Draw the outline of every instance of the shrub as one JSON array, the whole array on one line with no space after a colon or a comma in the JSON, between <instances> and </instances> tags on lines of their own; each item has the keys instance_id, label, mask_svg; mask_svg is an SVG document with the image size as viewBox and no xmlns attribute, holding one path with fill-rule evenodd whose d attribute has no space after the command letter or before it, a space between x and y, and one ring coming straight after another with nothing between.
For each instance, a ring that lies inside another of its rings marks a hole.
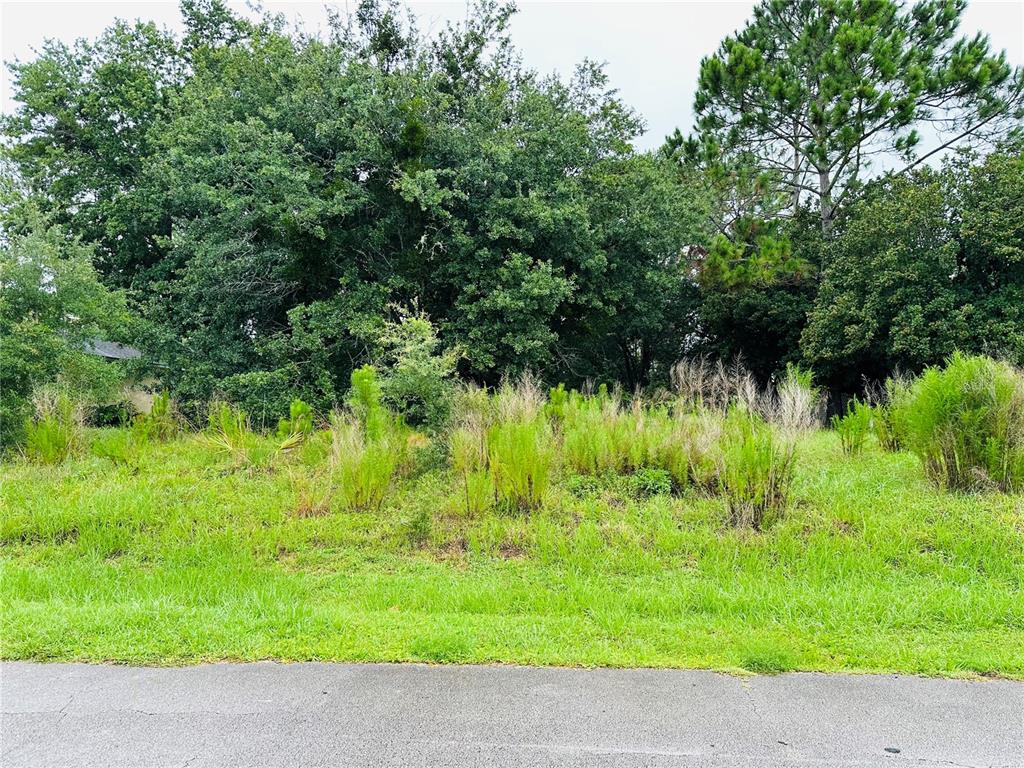
<instances>
[{"instance_id":1,"label":"shrub","mask_svg":"<svg viewBox=\"0 0 1024 768\"><path fill-rule=\"evenodd\" d=\"M642 468L629 478L629 488L632 496L643 499L659 495L667 495L671 493L673 488L673 475L665 469Z\"/></svg>"},{"instance_id":2,"label":"shrub","mask_svg":"<svg viewBox=\"0 0 1024 768\"><path fill-rule=\"evenodd\" d=\"M759 416L734 408L728 414L723 425L718 460L718 484L725 499L730 525L760 530L770 515L780 515L787 506L793 478L795 449L792 441L781 436Z\"/></svg>"},{"instance_id":3,"label":"shrub","mask_svg":"<svg viewBox=\"0 0 1024 768\"><path fill-rule=\"evenodd\" d=\"M357 510L376 509L380 507L398 475L412 467L410 460L414 450L426 442L423 436L410 430L401 418L383 405L375 368L365 365L351 373L352 385L347 397L348 412L336 411L331 413L331 475L339 496L346 508Z\"/></svg>"},{"instance_id":4,"label":"shrub","mask_svg":"<svg viewBox=\"0 0 1024 768\"><path fill-rule=\"evenodd\" d=\"M295 393L294 373L286 368L272 371L250 371L233 375L220 379L217 385L219 396L232 403L245 412L252 426L261 431L272 429L278 416L286 410Z\"/></svg>"},{"instance_id":5,"label":"shrub","mask_svg":"<svg viewBox=\"0 0 1024 768\"><path fill-rule=\"evenodd\" d=\"M380 436L387 430L392 419L382 403L382 395L375 368L367 363L351 373L351 387L346 399L347 406L352 415L358 420L367 438L372 440Z\"/></svg>"},{"instance_id":6,"label":"shrub","mask_svg":"<svg viewBox=\"0 0 1024 768\"><path fill-rule=\"evenodd\" d=\"M854 398L848 402L845 416L832 416L832 425L840 437L844 453L851 456L860 454L871 431L872 424L873 410L869 405Z\"/></svg>"},{"instance_id":7,"label":"shrub","mask_svg":"<svg viewBox=\"0 0 1024 768\"><path fill-rule=\"evenodd\" d=\"M53 386L39 387L33 392L32 399L34 415L26 420L24 425L25 443L25 454L30 460L47 464L61 463L80 446L83 432L83 411L66 390Z\"/></svg>"},{"instance_id":8,"label":"shrub","mask_svg":"<svg viewBox=\"0 0 1024 768\"><path fill-rule=\"evenodd\" d=\"M558 387L550 388L548 401L545 406L545 410L547 414L556 424L560 424L565 418L569 404L570 398L577 395L576 390L568 391L566 389L564 383L559 383Z\"/></svg>"},{"instance_id":9,"label":"shrub","mask_svg":"<svg viewBox=\"0 0 1024 768\"><path fill-rule=\"evenodd\" d=\"M902 450L906 441L906 428L901 422L901 412L899 405L908 394L912 383L911 379L897 375L887 379L880 395L875 396L876 403L874 407L873 418L874 431L881 447L886 450L892 452Z\"/></svg>"},{"instance_id":10,"label":"shrub","mask_svg":"<svg viewBox=\"0 0 1024 768\"><path fill-rule=\"evenodd\" d=\"M428 427L434 431L443 427L449 419L454 388L453 377L459 352L455 349L440 350L440 341L433 325L424 312L398 308L398 320L386 322L378 338L382 351L380 389L384 403L393 410L404 415L410 424Z\"/></svg>"},{"instance_id":11,"label":"shrub","mask_svg":"<svg viewBox=\"0 0 1024 768\"><path fill-rule=\"evenodd\" d=\"M907 447L922 460L927 475L938 487L956 490L991 488L1014 491L1024 488L1024 373L1009 364L981 356L966 356L956 352L947 362L944 368L930 367L911 385L908 392L893 404L895 419L905 433Z\"/></svg>"}]
</instances>

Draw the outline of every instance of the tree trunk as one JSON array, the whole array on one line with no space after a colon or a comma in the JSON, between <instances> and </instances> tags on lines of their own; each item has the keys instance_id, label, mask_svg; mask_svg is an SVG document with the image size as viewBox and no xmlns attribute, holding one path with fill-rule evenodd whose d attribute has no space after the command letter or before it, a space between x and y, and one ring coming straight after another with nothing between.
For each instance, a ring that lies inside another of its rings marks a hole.
<instances>
[{"instance_id":1,"label":"tree trunk","mask_svg":"<svg viewBox=\"0 0 1024 768\"><path fill-rule=\"evenodd\" d=\"M800 200L800 167L799 136L797 120L794 117L793 126L794 147L793 152L792 185L792 209L794 217L798 211Z\"/></svg>"},{"instance_id":2,"label":"tree trunk","mask_svg":"<svg viewBox=\"0 0 1024 768\"><path fill-rule=\"evenodd\" d=\"M834 216L834 211L832 203L830 174L828 169L819 169L819 182L820 204L821 226L823 234L827 236L831 234Z\"/></svg>"}]
</instances>

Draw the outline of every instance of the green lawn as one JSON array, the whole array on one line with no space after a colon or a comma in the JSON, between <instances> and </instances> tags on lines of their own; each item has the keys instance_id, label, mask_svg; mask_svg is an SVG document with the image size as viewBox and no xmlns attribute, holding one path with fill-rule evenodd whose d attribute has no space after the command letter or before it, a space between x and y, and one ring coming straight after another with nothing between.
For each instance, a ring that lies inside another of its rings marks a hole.
<instances>
[{"instance_id":1,"label":"green lawn","mask_svg":"<svg viewBox=\"0 0 1024 768\"><path fill-rule=\"evenodd\" d=\"M298 515L295 480L317 459L312 448L263 472L236 471L194 436L147 446L137 469L87 455L55 468L9 460L0 466L2 657L10 659L185 663L219 659L499 662L558 665L665 666L752 670L892 671L929 674L1024 676L1024 497L1000 495L955 496L934 491L911 455L884 453L872 445L861 457L845 458L834 434L820 433L800 442L794 502L786 515L761 533L727 529L721 500L697 494L635 500L616 482L558 482L543 512L523 517L493 513L471 520L460 514L446 471L435 468L403 483L378 512ZM411 530L425 532L424 519L432 520L427 541L417 544Z\"/></svg>"}]
</instances>

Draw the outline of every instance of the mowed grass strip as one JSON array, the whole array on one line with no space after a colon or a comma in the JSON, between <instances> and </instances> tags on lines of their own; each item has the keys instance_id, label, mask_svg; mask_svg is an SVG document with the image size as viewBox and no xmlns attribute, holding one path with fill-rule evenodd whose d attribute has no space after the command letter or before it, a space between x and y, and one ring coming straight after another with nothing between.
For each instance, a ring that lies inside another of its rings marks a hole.
<instances>
[{"instance_id":1,"label":"mowed grass strip","mask_svg":"<svg viewBox=\"0 0 1024 768\"><path fill-rule=\"evenodd\" d=\"M266 471L238 471L193 435L147 446L137 467L85 455L53 468L11 460L0 466L2 658L174 664L220 659L487 662L557 665L666 666L771 672L789 670L898 672L958 676L995 675L1024 679L1024 498L1017 494L944 494L927 483L914 456L881 452L873 443L860 456L844 457L836 434L820 432L799 441L794 495L788 512L759 532L728 527L723 501L695 491L637 500L613 480L589 479L582 491L566 477L558 477L542 510L526 513L461 513L458 484L447 469L434 467L405 480L378 510L309 515L302 506L295 477L313 471L301 454Z\"/></svg>"}]
</instances>

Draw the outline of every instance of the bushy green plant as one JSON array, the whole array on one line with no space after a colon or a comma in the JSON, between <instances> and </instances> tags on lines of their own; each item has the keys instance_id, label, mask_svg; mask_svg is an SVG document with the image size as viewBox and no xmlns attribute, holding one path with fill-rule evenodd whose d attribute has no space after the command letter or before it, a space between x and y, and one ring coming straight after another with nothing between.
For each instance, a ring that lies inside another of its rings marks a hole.
<instances>
[{"instance_id":1,"label":"bushy green plant","mask_svg":"<svg viewBox=\"0 0 1024 768\"><path fill-rule=\"evenodd\" d=\"M359 511L374 510L380 507L392 485L407 455L408 448L407 437L398 430L377 433L371 438L366 432L362 424L348 414L333 412L331 416L332 449L331 456L331 476L338 497L347 509Z\"/></svg>"},{"instance_id":2,"label":"bushy green plant","mask_svg":"<svg viewBox=\"0 0 1024 768\"><path fill-rule=\"evenodd\" d=\"M31 461L47 464L57 464L62 462L81 446L83 413L80 407L66 390L55 386L45 386L36 389L32 396L34 415L26 419L24 426L25 441L24 452Z\"/></svg>"},{"instance_id":3,"label":"bushy green plant","mask_svg":"<svg viewBox=\"0 0 1024 768\"><path fill-rule=\"evenodd\" d=\"M310 406L301 399L297 398L292 400L289 409L289 417L280 419L278 423L277 434L279 439L286 439L293 435L305 438L311 435L314 430L313 412Z\"/></svg>"},{"instance_id":4,"label":"bushy green plant","mask_svg":"<svg viewBox=\"0 0 1024 768\"><path fill-rule=\"evenodd\" d=\"M416 309L398 308L396 320L385 322L377 340L382 349L380 387L383 402L394 411L403 415L410 424L437 430L444 426L449 419L454 389L453 377L459 353L458 349L441 349L441 343L434 326L426 314Z\"/></svg>"},{"instance_id":5,"label":"bushy green plant","mask_svg":"<svg viewBox=\"0 0 1024 768\"><path fill-rule=\"evenodd\" d=\"M922 460L927 475L938 487L956 490L972 490L988 488L1015 491L1024 488L1024 373L1010 364L982 356L971 356L955 353L943 367L930 367L910 386L909 391L894 404L894 415L905 434L907 447Z\"/></svg>"},{"instance_id":6,"label":"bushy green plant","mask_svg":"<svg viewBox=\"0 0 1024 768\"><path fill-rule=\"evenodd\" d=\"M851 456L860 454L871 432L873 414L873 410L868 404L854 398L848 402L845 414L841 416L832 416L832 426L839 435L844 453Z\"/></svg>"},{"instance_id":7,"label":"bushy green plant","mask_svg":"<svg viewBox=\"0 0 1024 768\"><path fill-rule=\"evenodd\" d=\"M734 526L760 530L769 518L781 514L787 506L793 478L795 449L793 443L781 435L758 415L734 407L727 415L721 433L718 474L719 488L725 499L729 522Z\"/></svg>"},{"instance_id":8,"label":"bushy green plant","mask_svg":"<svg viewBox=\"0 0 1024 768\"><path fill-rule=\"evenodd\" d=\"M555 424L560 424L565 418L569 403L570 397L576 395L575 390L571 391L566 390L564 383L559 383L559 385L550 389L548 401L545 407L545 411Z\"/></svg>"},{"instance_id":9,"label":"bushy green plant","mask_svg":"<svg viewBox=\"0 0 1024 768\"><path fill-rule=\"evenodd\" d=\"M874 406L873 423L875 434L882 448L891 452L902 450L906 441L906 432L905 425L901 423L902 412L899 405L909 393L912 382L909 378L897 375L886 380L881 396Z\"/></svg>"},{"instance_id":10,"label":"bushy green plant","mask_svg":"<svg viewBox=\"0 0 1024 768\"><path fill-rule=\"evenodd\" d=\"M384 434L393 420L392 416L383 405L381 388L377 378L377 371L372 365L366 364L352 372L350 389L346 399L346 404L349 410L360 423L367 438L372 440Z\"/></svg>"},{"instance_id":11,"label":"bushy green plant","mask_svg":"<svg viewBox=\"0 0 1024 768\"><path fill-rule=\"evenodd\" d=\"M174 404L167 392L155 394L149 412L137 415L132 422L133 431L139 434L146 441L152 440L161 441L168 440L176 434L179 428L179 423L175 413Z\"/></svg>"},{"instance_id":12,"label":"bushy green plant","mask_svg":"<svg viewBox=\"0 0 1024 768\"><path fill-rule=\"evenodd\" d=\"M629 478L629 490L634 497L642 499L654 496L671 494L673 487L673 475L665 469L641 468Z\"/></svg>"},{"instance_id":13,"label":"bushy green plant","mask_svg":"<svg viewBox=\"0 0 1024 768\"><path fill-rule=\"evenodd\" d=\"M250 425L255 429L261 431L272 430L280 414L284 412L295 393L295 373L288 368L273 371L253 370L231 375L218 380L216 389L225 400L234 404L247 414Z\"/></svg>"}]
</instances>

